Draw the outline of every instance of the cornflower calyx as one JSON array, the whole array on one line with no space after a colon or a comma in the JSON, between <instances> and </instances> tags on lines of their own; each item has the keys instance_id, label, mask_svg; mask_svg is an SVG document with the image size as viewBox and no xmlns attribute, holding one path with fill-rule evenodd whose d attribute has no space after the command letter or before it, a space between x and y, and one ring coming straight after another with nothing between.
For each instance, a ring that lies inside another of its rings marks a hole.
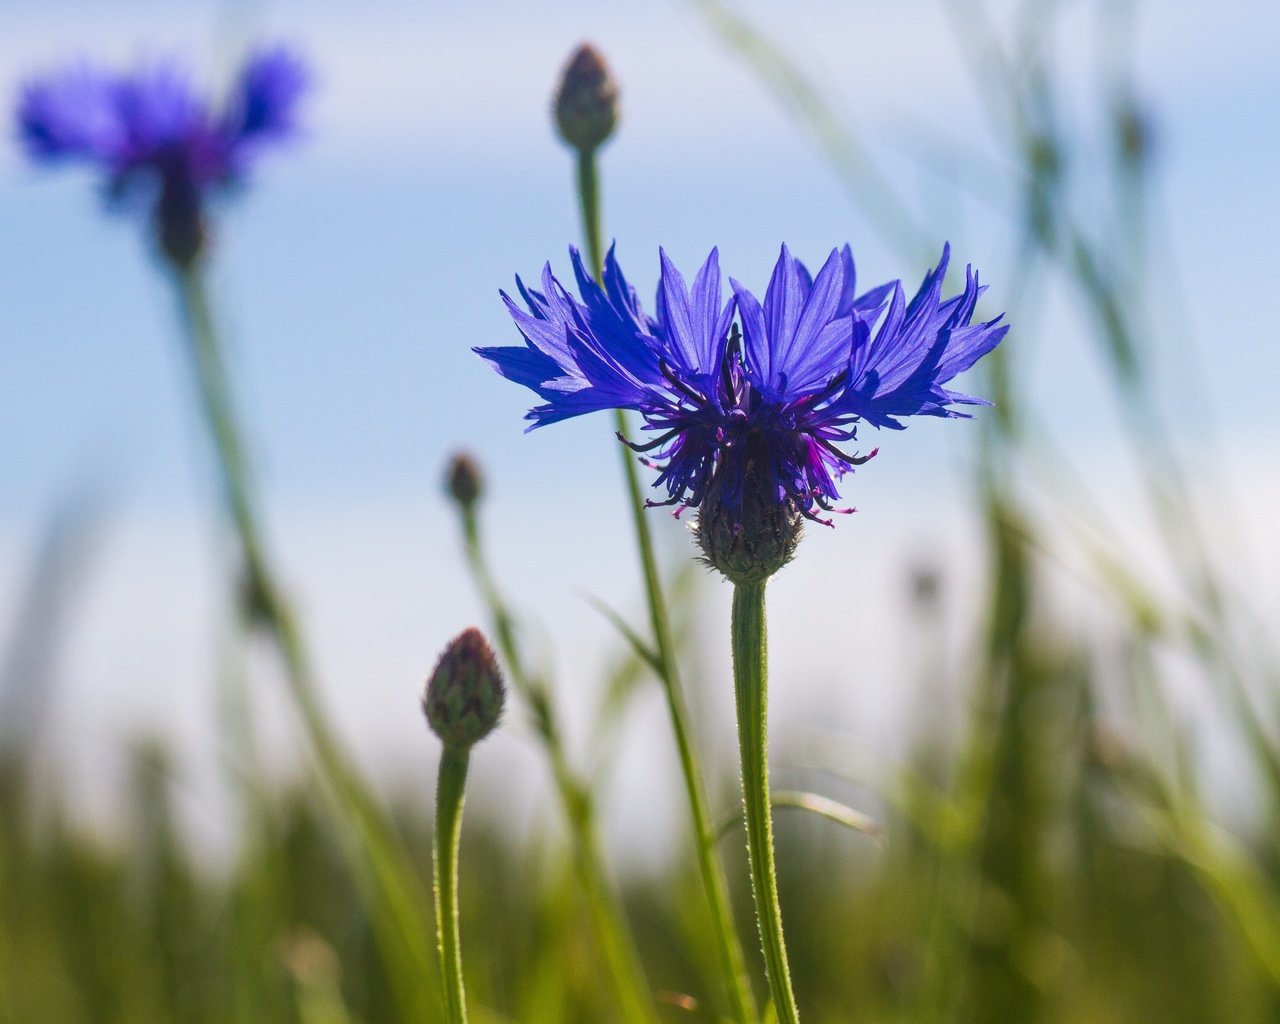
<instances>
[{"instance_id":1,"label":"cornflower calyx","mask_svg":"<svg viewBox=\"0 0 1280 1024\"><path fill-rule=\"evenodd\" d=\"M489 734L499 723L505 699L505 688L494 652L479 629L469 628L455 638L446 648L428 680L423 700L423 709L429 725L447 748L466 750Z\"/></svg>"},{"instance_id":2,"label":"cornflower calyx","mask_svg":"<svg viewBox=\"0 0 1280 1024\"><path fill-rule=\"evenodd\" d=\"M539 291L516 279L522 305L502 294L524 345L476 349L500 374L531 389L543 400L527 413L533 428L608 407L630 409L642 415L648 440L627 442L658 473L654 484L667 492L660 504L701 508L700 541L709 561L727 575L770 574L791 557L803 518L830 525L839 500L837 482L872 456L849 450L862 423L900 430L907 415L966 416L957 406L990 404L942 386L1000 343L1008 329L1000 320L972 323L977 300L984 290L969 267L962 293L943 301L941 292L950 256L949 245L909 303L898 280L858 294L853 256L848 246L832 252L815 277L783 246L762 301L731 278L731 297L725 301L717 251L713 249L690 286L662 250L655 316L645 313L610 249L600 285L590 278L577 251L571 250L577 298L545 266Z\"/></svg>"},{"instance_id":3,"label":"cornflower calyx","mask_svg":"<svg viewBox=\"0 0 1280 1024\"><path fill-rule=\"evenodd\" d=\"M779 499L768 478L766 440L761 432L746 434L741 443L743 467L739 473L718 473L712 480L697 513L695 535L706 563L734 583L762 583L791 560L802 534L804 518L792 501ZM736 496L727 490L727 484L735 475L740 479L741 493Z\"/></svg>"},{"instance_id":4,"label":"cornflower calyx","mask_svg":"<svg viewBox=\"0 0 1280 1024\"><path fill-rule=\"evenodd\" d=\"M188 268L198 260L208 240L206 209L211 198L241 185L261 151L295 133L298 101L307 88L308 74L300 60L282 47L257 52L247 60L224 102L217 108L196 92L184 70L175 62L155 64L128 74L109 72L81 63L25 83L20 94L17 113L19 139L30 159L43 165L78 161L96 167L104 176L108 204L118 208L143 208L151 219L156 244L166 260L178 268Z\"/></svg>"}]
</instances>

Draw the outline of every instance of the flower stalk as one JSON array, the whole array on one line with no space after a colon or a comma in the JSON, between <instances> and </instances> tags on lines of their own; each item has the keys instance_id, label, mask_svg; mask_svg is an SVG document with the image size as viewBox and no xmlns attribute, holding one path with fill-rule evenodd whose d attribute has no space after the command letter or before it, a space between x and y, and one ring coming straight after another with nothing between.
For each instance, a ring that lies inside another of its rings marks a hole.
<instances>
[{"instance_id":1,"label":"flower stalk","mask_svg":"<svg viewBox=\"0 0 1280 1024\"><path fill-rule=\"evenodd\" d=\"M767 749L767 639L764 582L742 582L735 584L732 612L732 649L743 795L743 806L753 894L760 937L774 1009L779 1024L799 1024L789 970L776 880Z\"/></svg>"},{"instance_id":2,"label":"flower stalk","mask_svg":"<svg viewBox=\"0 0 1280 1024\"><path fill-rule=\"evenodd\" d=\"M469 760L469 749L446 747L441 758L437 782L434 871L435 906L447 1024L466 1024L467 1018L461 956L457 883L458 875L458 859L465 785Z\"/></svg>"},{"instance_id":3,"label":"flower stalk","mask_svg":"<svg viewBox=\"0 0 1280 1024\"><path fill-rule=\"evenodd\" d=\"M454 460L449 476L449 488L460 516L469 568L489 612L495 642L507 666L510 682L528 711L536 733L550 762L553 780L568 825L577 877L622 1019L633 1024L650 1024L656 1017L645 974L621 906L611 886L599 839L595 800L591 788L570 763L548 685L529 671L517 642L515 623L486 559L478 513L480 491L466 501L456 488L458 459Z\"/></svg>"},{"instance_id":4,"label":"flower stalk","mask_svg":"<svg viewBox=\"0 0 1280 1024\"><path fill-rule=\"evenodd\" d=\"M624 444L619 448L643 577L660 676L682 771L694 834L694 847L703 889L709 907L717 956L735 1024L754 1024L759 1018L742 948L733 919L726 878L716 851L716 831L711 817L676 662L674 647L648 520L645 515L646 502L635 457ZM603 281L604 259L598 166L595 147L577 151L577 186L590 268L597 282ZM625 410L614 410L615 432L622 437L629 436L629 425Z\"/></svg>"}]
</instances>

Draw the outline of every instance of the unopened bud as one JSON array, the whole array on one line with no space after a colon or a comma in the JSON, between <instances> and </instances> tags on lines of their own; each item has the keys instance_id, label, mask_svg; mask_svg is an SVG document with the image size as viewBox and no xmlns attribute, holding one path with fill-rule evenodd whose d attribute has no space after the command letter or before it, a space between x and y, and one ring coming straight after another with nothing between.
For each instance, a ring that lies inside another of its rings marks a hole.
<instances>
[{"instance_id":1,"label":"unopened bud","mask_svg":"<svg viewBox=\"0 0 1280 1024\"><path fill-rule=\"evenodd\" d=\"M555 119L560 134L566 143L582 152L591 152L605 142L615 129L618 113L618 88L600 52L589 44L583 44L574 53L565 67L554 102Z\"/></svg>"},{"instance_id":2,"label":"unopened bud","mask_svg":"<svg viewBox=\"0 0 1280 1024\"><path fill-rule=\"evenodd\" d=\"M942 575L939 567L933 564L919 564L911 570L909 579L911 596L914 604L921 609L931 609L937 607L940 602L942 583Z\"/></svg>"},{"instance_id":3,"label":"unopened bud","mask_svg":"<svg viewBox=\"0 0 1280 1024\"><path fill-rule=\"evenodd\" d=\"M430 726L447 748L466 750L490 733L498 725L505 698L505 689L494 652L478 629L469 628L454 639L445 649L428 681L422 707Z\"/></svg>"},{"instance_id":4,"label":"unopened bud","mask_svg":"<svg viewBox=\"0 0 1280 1024\"><path fill-rule=\"evenodd\" d=\"M707 562L733 583L763 583L791 560L803 531L803 515L788 498L779 499L775 489L769 486L759 462L749 457L737 482L740 493L729 493L734 474L726 473L723 466L712 481L699 510L695 535Z\"/></svg>"},{"instance_id":5,"label":"unopened bud","mask_svg":"<svg viewBox=\"0 0 1280 1024\"><path fill-rule=\"evenodd\" d=\"M1126 162L1135 165L1141 165L1150 157L1152 146L1152 126L1149 119L1142 110L1135 105L1129 103L1118 112L1116 120L1116 132L1119 150L1122 157Z\"/></svg>"},{"instance_id":6,"label":"unopened bud","mask_svg":"<svg viewBox=\"0 0 1280 1024\"><path fill-rule=\"evenodd\" d=\"M477 462L466 452L458 452L451 457L446 471L445 480L448 493L456 503L465 509L470 509L483 494L484 480Z\"/></svg>"}]
</instances>

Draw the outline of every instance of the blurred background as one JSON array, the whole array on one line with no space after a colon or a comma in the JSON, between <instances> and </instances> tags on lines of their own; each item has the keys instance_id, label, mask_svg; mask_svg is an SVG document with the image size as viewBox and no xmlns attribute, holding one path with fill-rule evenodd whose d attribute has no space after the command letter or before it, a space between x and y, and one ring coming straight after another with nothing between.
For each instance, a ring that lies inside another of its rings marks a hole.
<instances>
[{"instance_id":1,"label":"blurred background","mask_svg":"<svg viewBox=\"0 0 1280 1024\"><path fill-rule=\"evenodd\" d=\"M810 535L770 590L775 783L843 801L881 824L882 842L798 810L779 812L782 893L801 1009L811 1021L1280 1021L1280 745L1274 624L1280 611L1280 418L1271 395L1280 357L1269 320L1280 138L1272 128L1280 6L1253 0L1204 5L1051 0L645 4L197 3L0 1L0 96L79 55L119 65L176 54L207 82L225 84L250 45L284 40L315 68L302 137L268 160L216 220L210 281L273 552L313 655L326 717L425 878L437 745L417 710L422 681L448 638L491 614L474 586L442 478L450 453L466 448L484 468L484 543L529 659L550 681L572 761L594 780L605 845L663 1021L721 1015L691 863L683 794L661 692L595 601L642 625L644 598L610 421L593 416L522 435L529 394L499 379L469 349L516 339L496 292L581 243L571 157L551 128L550 99L565 58L584 39L606 54L621 89L622 123L601 157L605 233L646 301L657 279L657 246L691 268L714 246L747 287L763 289L782 241L812 266L849 241L863 286L898 277L912 288L947 241L992 287L979 313L1009 312L1013 332L961 388L997 400L972 421L930 420L862 440L882 450L844 489L859 513ZM5 767L0 872L0 1021L407 1020L379 911L269 650L241 636L208 441L183 360L175 298L137 224L105 213L91 174L29 167L11 129L0 152L0 752ZM464 855L464 936L475 1015L490 1020L615 1020L576 896L545 755L519 706L475 756ZM684 677L718 813L736 806L727 587L694 565L687 523L650 511L680 635ZM739 841L721 844L753 957Z\"/></svg>"}]
</instances>

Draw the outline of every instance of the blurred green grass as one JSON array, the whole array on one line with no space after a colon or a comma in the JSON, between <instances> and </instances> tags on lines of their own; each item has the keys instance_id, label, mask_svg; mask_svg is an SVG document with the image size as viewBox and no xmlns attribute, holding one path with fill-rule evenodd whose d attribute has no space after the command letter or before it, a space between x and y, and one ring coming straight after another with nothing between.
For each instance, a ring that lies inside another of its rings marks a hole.
<instances>
[{"instance_id":1,"label":"blurred green grass","mask_svg":"<svg viewBox=\"0 0 1280 1024\"><path fill-rule=\"evenodd\" d=\"M974 1020L1260 1022L1278 1019L1278 983L1247 935L1251 884L1274 905L1277 884L1274 833L1226 848L1197 834L1212 828L1194 806L1166 812L1143 791L1142 768L1091 716L1086 662L1059 646L1056 656L1037 655L1006 680L1020 695L1003 708L988 751L989 796L976 816L953 806L956 779L934 774L945 750L924 744L916 752L912 782L884 795L884 846L797 811L779 816L779 865L798 998L809 1021ZM216 870L194 854L175 822L165 756L155 745L133 752L127 824L111 843L69 823L48 794L37 801L22 765L11 754L0 773L0 1015L12 1022L395 1021L400 1017L368 908L314 785L300 781L261 796L229 865ZM502 824L473 814L462 840L462 908L470 997L479 1021L598 1021L615 1019L589 921L561 841L550 834L518 846ZM691 860L680 852L650 874L625 873L620 891L664 1019L715 1020L719 984ZM428 884L430 820L401 807L396 829ZM750 907L745 878L729 856L736 908Z\"/></svg>"}]
</instances>

